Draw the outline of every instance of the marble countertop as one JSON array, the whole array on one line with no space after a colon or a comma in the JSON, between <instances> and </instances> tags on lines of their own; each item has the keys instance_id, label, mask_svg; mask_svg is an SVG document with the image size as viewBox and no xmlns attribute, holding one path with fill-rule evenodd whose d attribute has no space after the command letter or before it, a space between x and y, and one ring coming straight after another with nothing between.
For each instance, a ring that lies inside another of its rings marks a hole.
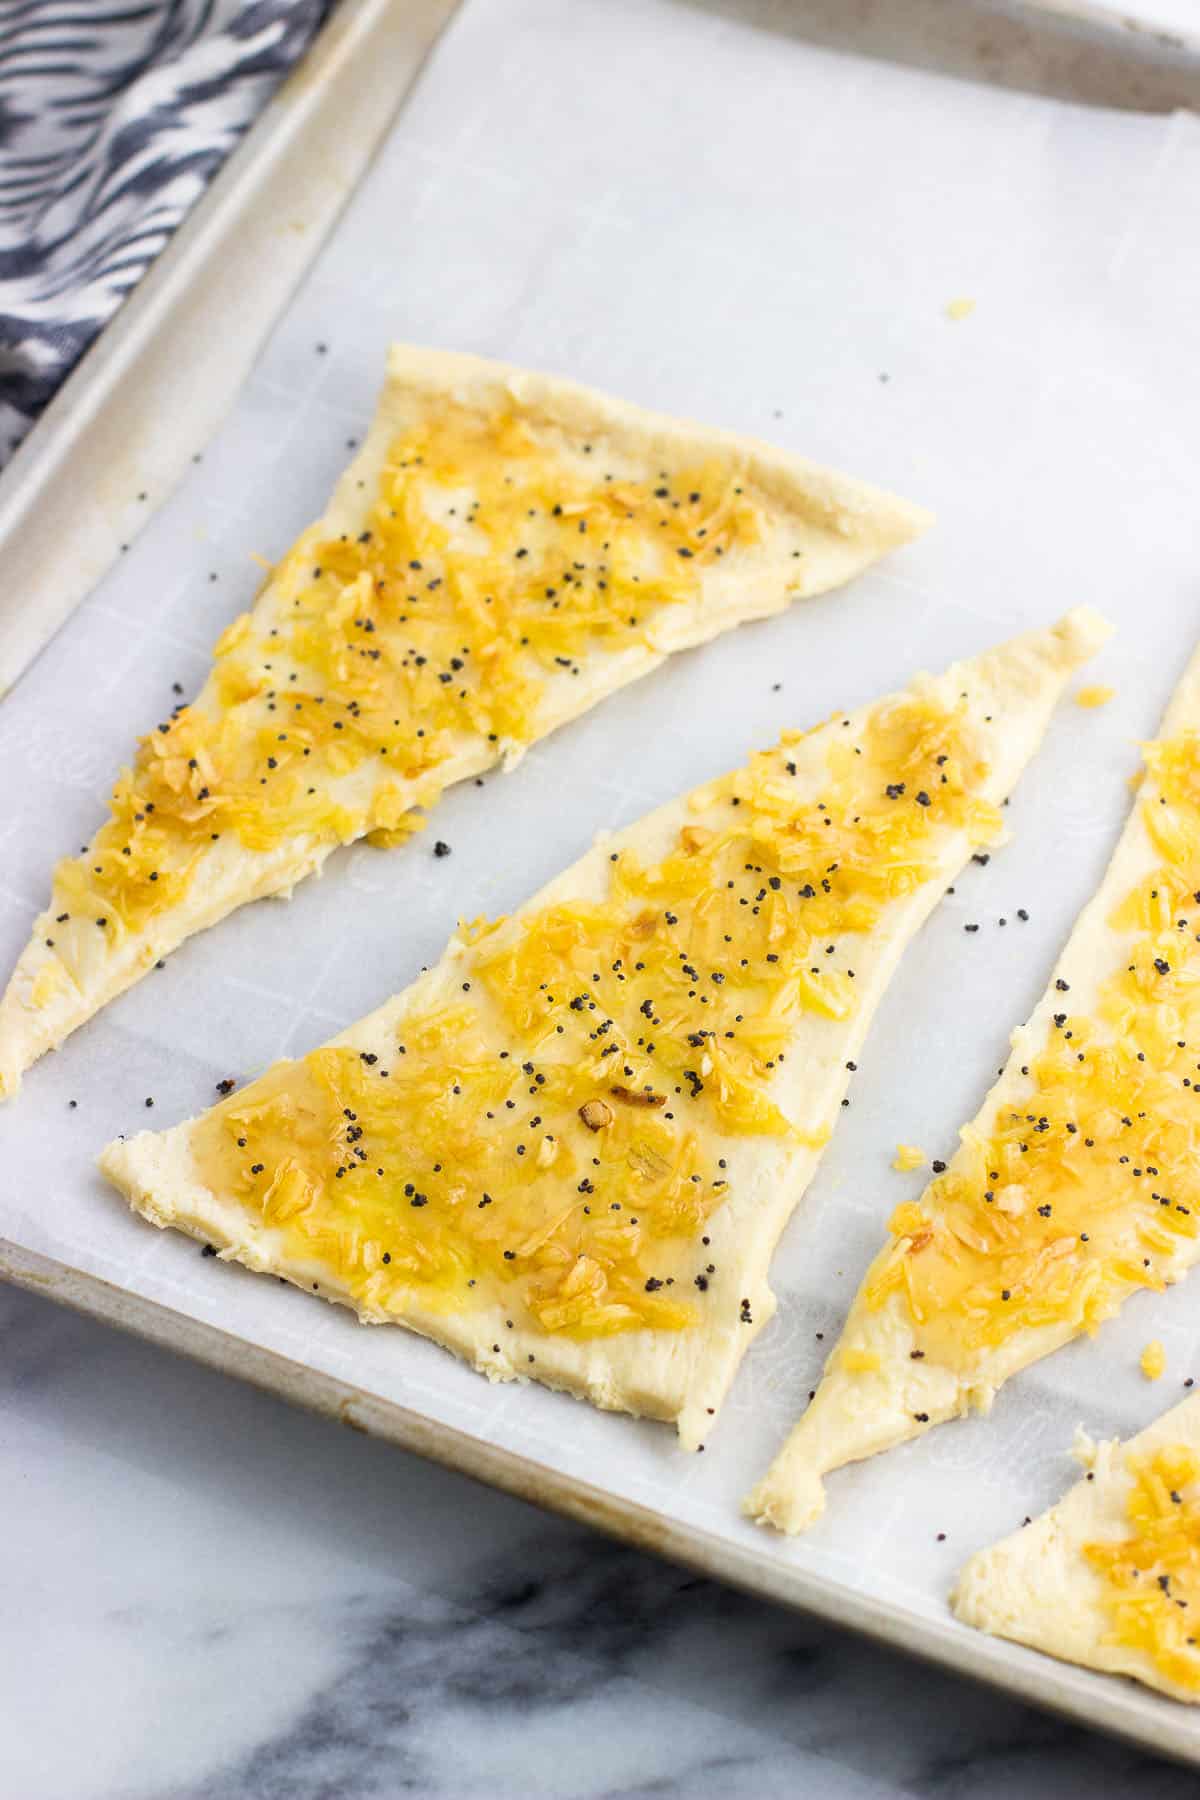
<instances>
[{"instance_id":1,"label":"marble countertop","mask_svg":"<svg viewBox=\"0 0 1200 1800\"><path fill-rule=\"evenodd\" d=\"M1196 1776L1070 1727L820 1623L724 1590L63 1310L40 1297L0 1287L0 1480L5 1528L0 1545L0 1794L14 1800L383 1800L407 1794L465 1800L811 1796L831 1800L919 1794L945 1800L1181 1799L1196 1792Z\"/></svg>"}]
</instances>

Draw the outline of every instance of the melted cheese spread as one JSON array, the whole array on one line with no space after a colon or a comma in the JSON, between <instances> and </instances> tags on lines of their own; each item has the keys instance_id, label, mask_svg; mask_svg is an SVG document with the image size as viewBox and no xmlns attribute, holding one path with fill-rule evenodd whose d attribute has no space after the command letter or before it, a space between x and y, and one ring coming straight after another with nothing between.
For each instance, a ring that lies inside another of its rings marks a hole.
<instances>
[{"instance_id":1,"label":"melted cheese spread","mask_svg":"<svg viewBox=\"0 0 1200 1800\"><path fill-rule=\"evenodd\" d=\"M535 430L515 413L483 414L444 400L394 440L363 532L322 541L306 534L273 575L282 600L269 623L244 613L215 646L216 714L183 705L142 742L135 764L115 785L111 816L85 854L56 869L59 923L118 940L182 902L207 847L230 833L245 850L265 851L299 836L336 844L368 832L390 843L418 828L412 788L426 806L438 797L442 766L473 742L511 753L537 737L540 700L550 674L579 674L585 655L646 644L647 628L662 608L696 601L703 571L736 547L757 543L762 512L716 462L644 480L586 467L591 445L568 445L556 429ZM59 932L67 974L76 965L68 933ZM369 769L369 788L351 777Z\"/></svg>"},{"instance_id":2,"label":"melted cheese spread","mask_svg":"<svg viewBox=\"0 0 1200 1800\"><path fill-rule=\"evenodd\" d=\"M509 921L471 926L451 984L401 1019L396 1039L382 1054L334 1044L274 1070L196 1125L192 1150L205 1185L236 1200L275 1231L284 1260L327 1272L367 1311L400 1312L409 1296L440 1310L492 1305L544 1332L589 1338L645 1327L674 1331L695 1323L714 1269L704 1256L706 1220L730 1197L723 1147L746 1136L813 1145L775 1095L791 1039L805 1014L842 1021L857 1008L854 943L874 928L884 907L928 881L951 833L981 844L1000 835L999 813L978 795L989 770L974 748L965 703L907 694L820 738L820 756L799 759L801 733L693 796L666 855L644 862L628 847L609 856L606 892L533 907Z\"/></svg>"},{"instance_id":3,"label":"melted cheese spread","mask_svg":"<svg viewBox=\"0 0 1200 1800\"><path fill-rule=\"evenodd\" d=\"M889 1222L894 1247L868 1280L866 1302L877 1311L893 1293L902 1297L920 1350L951 1370L968 1371L982 1353L1023 1330L1063 1324L1090 1333L1137 1288L1163 1288L1183 1242L1195 1239L1200 1222L1200 737L1189 731L1146 747L1149 782L1140 806L1159 866L1127 892L1108 921L1121 946L1117 965L1099 986L1097 1004L1076 1012L1065 981L1047 1042L1023 1069L1024 1088L1018 1100L1002 1106L987 1132L969 1131L951 1169L930 1184L922 1203L898 1207Z\"/></svg>"},{"instance_id":4,"label":"melted cheese spread","mask_svg":"<svg viewBox=\"0 0 1200 1800\"><path fill-rule=\"evenodd\" d=\"M1143 1652L1167 1680L1200 1696L1200 1458L1193 1447L1168 1444L1146 1455L1126 1454L1125 1465L1131 1480L1126 1503L1128 1534L1083 1545L1083 1556L1102 1582L1102 1606L1108 1621L1107 1643Z\"/></svg>"}]
</instances>

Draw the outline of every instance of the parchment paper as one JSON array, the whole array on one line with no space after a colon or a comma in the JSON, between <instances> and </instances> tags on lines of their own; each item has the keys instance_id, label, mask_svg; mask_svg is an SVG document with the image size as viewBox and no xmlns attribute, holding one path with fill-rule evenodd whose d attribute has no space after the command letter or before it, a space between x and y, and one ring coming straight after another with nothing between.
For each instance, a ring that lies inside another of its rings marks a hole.
<instances>
[{"instance_id":1,"label":"parchment paper","mask_svg":"<svg viewBox=\"0 0 1200 1800\"><path fill-rule=\"evenodd\" d=\"M10 967L45 896L53 859L86 841L132 739L203 678L209 646L259 582L252 552L275 557L314 514L368 416L390 336L476 350L565 372L651 405L758 433L935 506L941 523L925 541L846 590L688 655L534 750L515 773L449 796L428 835L395 852L345 851L286 908L263 902L193 942L35 1071L0 1119L0 1234L635 1500L942 1619L950 1576L968 1554L1051 1500L1071 1476L1064 1452L1077 1421L1100 1433L1137 1430L1200 1376L1200 1284L1130 1302L1121 1320L1010 1384L989 1418L958 1424L831 1481L826 1521L791 1545L741 1522L735 1506L804 1402L890 1209L922 1184L889 1168L898 1139L946 1156L1041 988L1061 939L1098 878L1128 804L1126 780L1200 629L1197 498L1200 122L1078 109L813 49L784 30L674 0L466 0L371 173L190 480L0 707L0 966ZM301 1053L374 1005L437 956L458 914L505 911L582 850L589 837L738 762L750 749L1082 602L1097 604L1121 629L1093 672L1119 690L1101 712L1065 706L1010 809L1014 843L963 879L908 955L874 1029L841 1126L774 1265L780 1313L752 1350L704 1457L685 1458L665 1429L608 1416L534 1388L492 1388L433 1347L200 1256L198 1246L135 1221L93 1172L92 1156L115 1133L168 1124L213 1102L218 1078L248 1078L281 1053ZM1168 1375L1153 1387L1137 1371L1139 1348L1155 1335L1167 1344Z\"/></svg>"}]
</instances>

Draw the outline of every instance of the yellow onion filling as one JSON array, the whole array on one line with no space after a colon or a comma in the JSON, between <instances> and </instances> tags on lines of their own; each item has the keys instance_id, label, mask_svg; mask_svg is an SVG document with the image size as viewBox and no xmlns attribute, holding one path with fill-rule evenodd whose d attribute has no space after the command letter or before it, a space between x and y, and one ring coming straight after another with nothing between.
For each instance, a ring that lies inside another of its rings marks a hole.
<instances>
[{"instance_id":1,"label":"yellow onion filling","mask_svg":"<svg viewBox=\"0 0 1200 1800\"><path fill-rule=\"evenodd\" d=\"M1200 751L1195 733L1146 747L1151 782L1139 806L1161 864L1126 894L1107 922L1120 936L1121 951L1090 1012L1073 1012L1069 984L1058 979L1061 1002L1044 1045L1023 1069L1020 1098L1003 1104L987 1132L967 1131L951 1169L931 1183L920 1204L899 1207L890 1222L894 1242L868 1279L868 1302L878 1308L894 1293L902 1296L922 1349L950 1366L968 1369L978 1355L1022 1332L1056 1328L1091 1332L1140 1286L1159 1290L1198 1230L1200 1201Z\"/></svg>"},{"instance_id":2,"label":"yellow onion filling","mask_svg":"<svg viewBox=\"0 0 1200 1800\"><path fill-rule=\"evenodd\" d=\"M1103 1606L1110 1623L1104 1642L1144 1653L1165 1677L1184 1688L1200 1692L1200 1528L1200 1460L1190 1447L1173 1444L1144 1457L1125 1457L1131 1480L1126 1506L1129 1535L1084 1546L1084 1557L1101 1579Z\"/></svg>"},{"instance_id":3,"label":"yellow onion filling","mask_svg":"<svg viewBox=\"0 0 1200 1800\"><path fill-rule=\"evenodd\" d=\"M612 849L600 898L563 901L491 926L480 920L462 934L469 949L455 967L453 1003L409 1013L384 1051L331 1047L275 1069L196 1127L196 1152L204 1179L278 1232L289 1265L329 1276L361 1305L377 1313L499 1304L507 1322L582 1339L641 1327L675 1330L696 1322L716 1274L705 1225L729 1195L729 1149L740 1139L759 1136L802 1148L825 1140L794 1121L805 1094L787 1091L787 1054L805 1018L846 1019L857 1005L854 946L879 923L885 906L933 875L951 834L994 835L998 816L977 797L986 767L968 745L964 711L906 698L880 707L821 760L814 792L796 771L797 736L694 798L667 854L655 862Z\"/></svg>"}]
</instances>

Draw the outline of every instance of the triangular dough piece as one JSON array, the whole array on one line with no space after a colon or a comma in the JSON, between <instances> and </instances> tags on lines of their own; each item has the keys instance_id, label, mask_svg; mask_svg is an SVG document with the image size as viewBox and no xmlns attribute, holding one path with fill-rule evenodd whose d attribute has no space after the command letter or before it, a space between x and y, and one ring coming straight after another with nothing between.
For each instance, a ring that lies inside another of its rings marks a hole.
<instances>
[{"instance_id":1,"label":"triangular dough piece","mask_svg":"<svg viewBox=\"0 0 1200 1800\"><path fill-rule=\"evenodd\" d=\"M1014 1034L1012 1054L946 1170L892 1216L889 1240L868 1271L811 1403L746 1506L751 1515L791 1533L807 1528L824 1510L823 1475L990 1403L1007 1378L1114 1314L1131 1292L1176 1282L1200 1256L1200 1177L1194 1156L1200 1100L1200 654L1195 656L1173 698L1156 742L1145 747L1147 770L1135 805L1098 892L1080 915L1036 1011Z\"/></svg>"},{"instance_id":2,"label":"triangular dough piece","mask_svg":"<svg viewBox=\"0 0 1200 1800\"><path fill-rule=\"evenodd\" d=\"M81 858L63 863L0 1007L0 1095L15 1092L22 1072L187 937L252 899L288 892L338 845L365 835L406 836L448 785L504 760L679 650L841 583L931 522L921 509L748 439L663 418L570 384L463 355L394 347L379 408L363 448L336 488L325 516L300 536L255 603L218 641L215 668L199 697L151 733L114 791L112 817Z\"/></svg>"},{"instance_id":3,"label":"triangular dough piece","mask_svg":"<svg viewBox=\"0 0 1200 1800\"><path fill-rule=\"evenodd\" d=\"M184 1228L232 1258L353 1306L364 1320L401 1322L456 1351L493 1378L528 1377L584 1395L598 1405L675 1421L686 1444L699 1444L749 1343L774 1309L766 1272L777 1237L815 1169L872 1012L902 950L976 845L1000 835L999 807L1037 743L1067 675L1106 633L1094 616L1080 613L851 715L841 714L602 842L511 918L462 930L437 966L381 1009L302 1061L284 1063L197 1121L109 1146L101 1167L150 1221Z\"/></svg>"},{"instance_id":4,"label":"triangular dough piece","mask_svg":"<svg viewBox=\"0 0 1200 1800\"><path fill-rule=\"evenodd\" d=\"M1089 1471L1057 1505L998 1544L972 1557L960 1572L952 1598L955 1614L967 1624L1099 1671L1126 1675L1183 1701L1200 1702L1200 1397L1190 1397L1125 1444L1115 1440L1095 1445L1080 1433L1075 1454Z\"/></svg>"}]
</instances>

